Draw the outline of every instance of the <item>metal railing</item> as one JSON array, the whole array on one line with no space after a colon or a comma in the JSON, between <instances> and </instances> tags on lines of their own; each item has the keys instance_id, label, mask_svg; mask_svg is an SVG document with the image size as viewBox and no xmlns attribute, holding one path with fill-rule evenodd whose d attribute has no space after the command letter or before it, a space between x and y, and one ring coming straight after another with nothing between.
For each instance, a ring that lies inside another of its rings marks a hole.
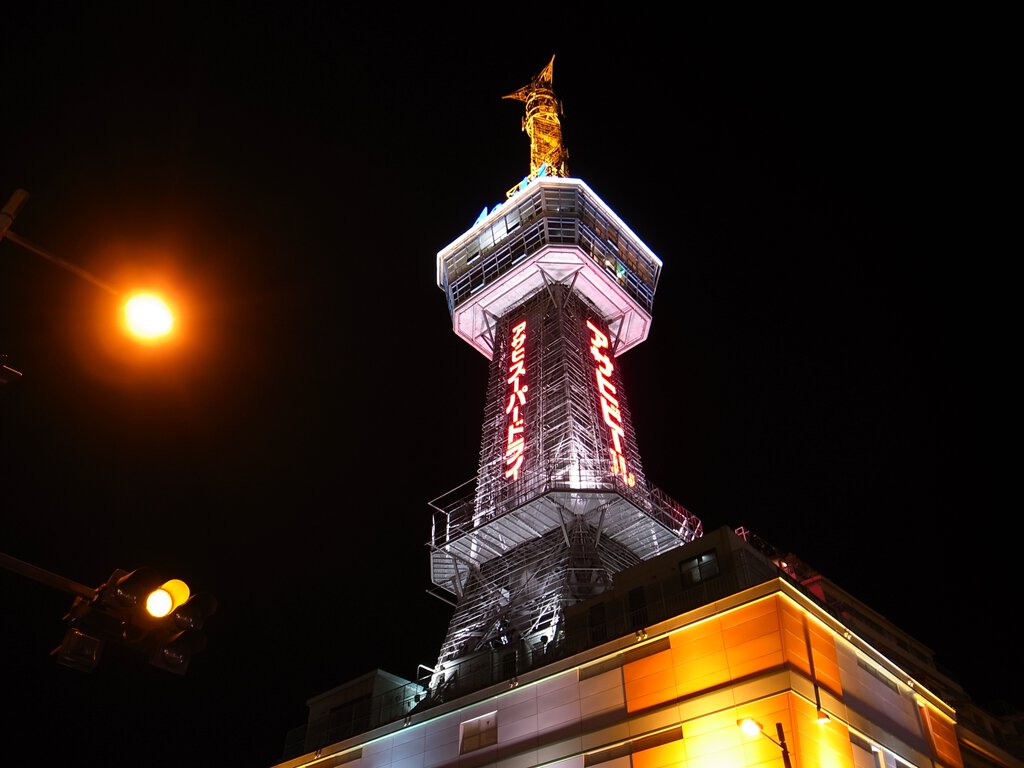
<instances>
[{"instance_id":1,"label":"metal railing","mask_svg":"<svg viewBox=\"0 0 1024 768\"><path fill-rule=\"evenodd\" d=\"M429 709L456 698L467 695L615 639L633 634L638 629L636 613L630 609L628 600L608 600L603 624L591 624L583 613L578 614L576 621L567 621L563 633L545 644L521 642L512 645L482 650L459 659L448 672L444 683L421 699L403 699L409 707L387 717L381 702L385 699L395 701L396 692L388 691L370 700L357 701L338 709L329 716L289 730L282 759L289 759ZM754 553L738 551L735 568L682 591L668 592L655 583L643 616L645 627L695 609L741 590L784 574L763 558ZM419 682L426 688L428 680Z\"/></svg>"}]
</instances>

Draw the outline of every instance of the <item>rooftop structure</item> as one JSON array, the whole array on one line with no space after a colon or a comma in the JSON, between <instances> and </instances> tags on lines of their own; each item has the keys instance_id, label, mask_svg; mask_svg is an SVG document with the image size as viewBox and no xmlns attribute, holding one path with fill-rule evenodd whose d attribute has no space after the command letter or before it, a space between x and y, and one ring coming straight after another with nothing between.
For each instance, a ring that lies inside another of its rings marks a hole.
<instances>
[{"instance_id":1,"label":"rooftop structure","mask_svg":"<svg viewBox=\"0 0 1024 768\"><path fill-rule=\"evenodd\" d=\"M784 553L746 529L718 528L693 541L618 573L612 589L567 608L565 630L558 642L535 648L530 667L482 674L444 701L426 698L425 687L377 672L310 700L310 723L292 733L278 768L349 765L353 768L398 768L411 764L430 767L496 764L572 768L674 765L680 768L742 768L784 765L772 726L780 724L791 768L1023 768L1024 722L997 718L974 706L963 689L937 667L928 648L791 553ZM762 735L745 736L736 723L750 717L765 727Z\"/></svg>"}]
</instances>

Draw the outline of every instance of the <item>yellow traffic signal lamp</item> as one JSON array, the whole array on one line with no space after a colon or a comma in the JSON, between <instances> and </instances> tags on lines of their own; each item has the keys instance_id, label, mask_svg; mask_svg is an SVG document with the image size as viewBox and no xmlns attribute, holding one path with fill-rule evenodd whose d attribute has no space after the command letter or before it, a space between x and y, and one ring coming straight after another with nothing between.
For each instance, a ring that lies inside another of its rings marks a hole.
<instances>
[{"instance_id":1,"label":"yellow traffic signal lamp","mask_svg":"<svg viewBox=\"0 0 1024 768\"><path fill-rule=\"evenodd\" d=\"M175 609L189 600L190 590L186 583L177 579L172 579L162 584L148 593L146 597L145 607L148 614L155 618L162 618L167 616Z\"/></svg>"},{"instance_id":2,"label":"yellow traffic signal lamp","mask_svg":"<svg viewBox=\"0 0 1024 768\"><path fill-rule=\"evenodd\" d=\"M203 649L206 641L201 629L206 619L216 611L216 601L212 595L202 594L193 596L187 584L179 579L164 580L153 568L144 567L131 571L116 570L104 585L89 599L82 596L77 597L65 619L68 625L64 641L54 653L61 664L89 672L97 665L106 643L110 642L134 647L146 653L153 665L178 674L183 674L194 655Z\"/></svg>"}]
</instances>

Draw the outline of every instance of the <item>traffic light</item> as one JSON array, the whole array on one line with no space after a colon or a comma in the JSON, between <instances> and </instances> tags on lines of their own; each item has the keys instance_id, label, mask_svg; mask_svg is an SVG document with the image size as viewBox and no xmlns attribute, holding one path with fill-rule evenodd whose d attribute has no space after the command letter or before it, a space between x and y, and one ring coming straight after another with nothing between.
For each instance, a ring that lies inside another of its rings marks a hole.
<instances>
[{"instance_id":1,"label":"traffic light","mask_svg":"<svg viewBox=\"0 0 1024 768\"><path fill-rule=\"evenodd\" d=\"M116 570L98 592L98 602L110 613L129 621L133 618L140 618L146 615L146 607L150 594L159 588L162 582L160 574L154 569L147 567L141 567L131 571Z\"/></svg>"},{"instance_id":2,"label":"traffic light","mask_svg":"<svg viewBox=\"0 0 1024 768\"><path fill-rule=\"evenodd\" d=\"M99 663L107 642L118 639L122 631L122 623L120 619L102 610L97 610L95 597L89 599L78 595L74 601L69 611L63 618L68 627L61 645L52 652L59 664L90 673Z\"/></svg>"},{"instance_id":3,"label":"traffic light","mask_svg":"<svg viewBox=\"0 0 1024 768\"><path fill-rule=\"evenodd\" d=\"M62 645L54 651L59 663L88 672L97 665L106 643L110 642L131 647L146 655L153 665L177 674L184 674L193 656L205 647L206 641L202 628L207 618L215 612L217 605L215 598L207 594L191 595L188 584L178 579L164 581L158 572L146 566L132 571L116 570L91 598L77 597L65 618L68 628Z\"/></svg>"},{"instance_id":4,"label":"traffic light","mask_svg":"<svg viewBox=\"0 0 1024 768\"><path fill-rule=\"evenodd\" d=\"M206 648L206 637L202 629L206 619L216 611L217 604L215 598L209 594L199 594L187 598L168 613L165 620L164 629L159 637L159 641L153 644L150 657L150 663L167 671L178 674L184 674L193 656Z\"/></svg>"}]
</instances>

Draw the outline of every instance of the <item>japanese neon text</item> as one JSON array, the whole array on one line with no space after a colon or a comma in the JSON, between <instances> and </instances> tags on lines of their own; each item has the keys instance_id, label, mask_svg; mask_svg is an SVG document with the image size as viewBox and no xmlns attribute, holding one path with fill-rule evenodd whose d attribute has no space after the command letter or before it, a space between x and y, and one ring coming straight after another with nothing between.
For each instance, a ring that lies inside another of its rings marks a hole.
<instances>
[{"instance_id":1,"label":"japanese neon text","mask_svg":"<svg viewBox=\"0 0 1024 768\"><path fill-rule=\"evenodd\" d=\"M518 480L524 459L525 436L524 415L528 387L524 381L526 374L525 359L526 321L524 320L511 328L509 376L506 382L509 386L507 404L504 412L508 416L506 450L504 455L506 468L504 475L507 479Z\"/></svg>"},{"instance_id":2,"label":"japanese neon text","mask_svg":"<svg viewBox=\"0 0 1024 768\"><path fill-rule=\"evenodd\" d=\"M590 351L596 363L595 374L600 401L602 417L609 430L611 444L609 450L611 472L631 487L635 486L636 479L634 473L629 471L622 441L625 433L615 387L611 380L614 368L611 358L605 351L609 350L609 338L588 319L587 326L592 333Z\"/></svg>"}]
</instances>

